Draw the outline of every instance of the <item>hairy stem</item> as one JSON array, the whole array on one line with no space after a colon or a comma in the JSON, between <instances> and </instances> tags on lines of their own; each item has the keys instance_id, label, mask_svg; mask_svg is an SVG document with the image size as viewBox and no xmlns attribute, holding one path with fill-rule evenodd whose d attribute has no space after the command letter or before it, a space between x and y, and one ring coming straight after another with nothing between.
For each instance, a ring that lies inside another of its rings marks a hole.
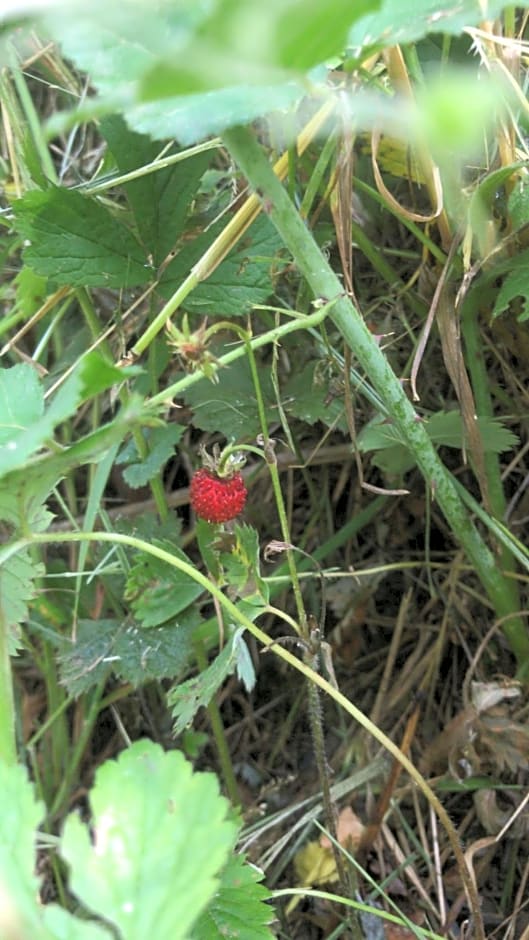
<instances>
[{"instance_id":1,"label":"hairy stem","mask_svg":"<svg viewBox=\"0 0 529 940\"><path fill-rule=\"evenodd\" d=\"M412 762L388 736L380 729L358 708L319 674L279 644L274 644L271 637L254 624L221 590L193 565L156 546L132 536L111 532L71 532L67 533L46 533L20 539L0 549L0 566L12 556L32 544L80 542L105 542L124 545L151 555L191 577L215 598L234 622L244 627L264 646L317 685L390 752L410 775L435 811L445 830L460 871L465 891L474 920L476 940L486 940L476 887L465 859L457 833L445 809L436 795Z\"/></svg>"},{"instance_id":2,"label":"hairy stem","mask_svg":"<svg viewBox=\"0 0 529 940\"><path fill-rule=\"evenodd\" d=\"M463 547L499 617L512 613L511 593L493 555L473 523L458 493L450 474L440 460L424 427L385 356L365 324L359 312L344 293L342 284L330 266L272 169L263 150L248 129L239 127L225 132L224 138L228 148L262 201L264 207L316 296L326 301L337 298L329 314L380 396L421 470L455 537ZM509 630L508 619L503 628L521 670L529 659L529 633Z\"/></svg>"}]
</instances>

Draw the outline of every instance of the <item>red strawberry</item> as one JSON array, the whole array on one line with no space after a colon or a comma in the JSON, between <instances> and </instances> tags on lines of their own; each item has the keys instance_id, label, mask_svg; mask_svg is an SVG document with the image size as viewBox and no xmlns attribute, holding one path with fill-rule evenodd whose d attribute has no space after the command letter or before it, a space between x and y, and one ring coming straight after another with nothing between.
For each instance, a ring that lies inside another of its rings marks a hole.
<instances>
[{"instance_id":1,"label":"red strawberry","mask_svg":"<svg viewBox=\"0 0 529 940\"><path fill-rule=\"evenodd\" d=\"M245 484L240 472L235 472L231 476L221 477L214 472L206 468L201 468L193 475L190 487L190 499L191 505L197 516L211 523L227 522L235 518L242 510L245 504L247 493Z\"/></svg>"}]
</instances>

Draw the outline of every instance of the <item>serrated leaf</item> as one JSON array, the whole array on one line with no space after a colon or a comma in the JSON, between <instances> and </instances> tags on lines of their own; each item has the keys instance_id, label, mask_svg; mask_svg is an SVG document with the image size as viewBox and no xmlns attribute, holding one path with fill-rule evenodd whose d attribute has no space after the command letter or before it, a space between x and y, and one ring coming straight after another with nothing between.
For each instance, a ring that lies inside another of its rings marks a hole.
<instances>
[{"instance_id":1,"label":"serrated leaf","mask_svg":"<svg viewBox=\"0 0 529 940\"><path fill-rule=\"evenodd\" d=\"M217 533L217 525L198 517L195 530L197 542L200 554L208 572L213 578L215 582L220 583L222 574L219 557L219 550L216 543Z\"/></svg>"},{"instance_id":2,"label":"serrated leaf","mask_svg":"<svg viewBox=\"0 0 529 940\"><path fill-rule=\"evenodd\" d=\"M270 295L273 289L272 273L275 269L279 270L280 262L276 260L282 246L276 231L268 219L263 217L257 220L217 269L186 298L185 309L191 313L203 314L209 317L232 316L245 316L254 305L264 302ZM168 265L160 284L160 291L163 297L171 296L225 225L223 221L190 242L183 245L172 263Z\"/></svg>"},{"instance_id":3,"label":"serrated leaf","mask_svg":"<svg viewBox=\"0 0 529 940\"><path fill-rule=\"evenodd\" d=\"M24 260L38 275L50 277L54 284L61 285L101 287L121 289L145 284L153 276L141 247L125 226L120 223L96 200L66 188L52 187L45 192L31 191L15 203L16 226L30 243L24 252Z\"/></svg>"},{"instance_id":4,"label":"serrated leaf","mask_svg":"<svg viewBox=\"0 0 529 940\"><path fill-rule=\"evenodd\" d=\"M346 0L331 0L323 9L319 0L274 0L264 8L258 0L221 0L205 5L177 5L159 2L156 17L147 16L143 5L129 2L114 6L95 1L89 7L71 2L66 13L48 15L48 29L62 43L65 54L90 75L100 94L99 108L123 109L130 126L157 139L175 138L187 145L236 124L246 124L272 110L288 109L305 94L305 70L342 51L349 26L361 14L379 5L371 0L357 0L353 8ZM155 99L143 105L138 101Z\"/></svg>"},{"instance_id":5,"label":"serrated leaf","mask_svg":"<svg viewBox=\"0 0 529 940\"><path fill-rule=\"evenodd\" d=\"M0 879L3 883L18 882L18 886L30 892L35 892L38 883L34 873L35 859L35 830L45 815L45 806L35 798L33 788L28 779L26 768L21 765L9 766L0 760L0 786L4 808L0 816Z\"/></svg>"},{"instance_id":6,"label":"serrated leaf","mask_svg":"<svg viewBox=\"0 0 529 940\"><path fill-rule=\"evenodd\" d=\"M362 429L358 436L357 441L358 447L361 452L367 452L375 450L386 449L402 442L398 429L392 422L379 414L366 425Z\"/></svg>"},{"instance_id":7,"label":"serrated leaf","mask_svg":"<svg viewBox=\"0 0 529 940\"><path fill-rule=\"evenodd\" d=\"M224 940L228 936L235 937L239 940L270 940L274 935L268 926L274 917L273 909L269 905L264 903L270 896L268 890L258 883L263 879L262 873L243 859L241 855L232 855L223 871L220 884L214 899L193 927L193 940Z\"/></svg>"},{"instance_id":8,"label":"serrated leaf","mask_svg":"<svg viewBox=\"0 0 529 940\"><path fill-rule=\"evenodd\" d=\"M171 708L174 721L173 731L175 735L182 733L191 722L199 709L207 706L227 676L233 673L237 665L238 657L237 645L239 636L244 632L238 629L231 637L224 648L208 667L195 677L174 687L168 694L168 703Z\"/></svg>"},{"instance_id":9,"label":"serrated leaf","mask_svg":"<svg viewBox=\"0 0 529 940\"><path fill-rule=\"evenodd\" d=\"M234 539L230 552L221 552L220 560L224 570L224 575L229 587L229 597L240 597L249 602L264 606L269 600L269 588L260 575L259 538L257 531L251 526L244 524L234 524Z\"/></svg>"},{"instance_id":10,"label":"serrated leaf","mask_svg":"<svg viewBox=\"0 0 529 940\"><path fill-rule=\"evenodd\" d=\"M256 680L256 676L252 658L246 642L242 636L240 636L237 643L237 675L240 681L248 693L252 692L255 687Z\"/></svg>"},{"instance_id":11,"label":"serrated leaf","mask_svg":"<svg viewBox=\"0 0 529 940\"><path fill-rule=\"evenodd\" d=\"M137 229L147 254L152 255L154 266L158 267L175 246L179 235L183 230L189 208L204 173L211 159L211 153L202 153L172 166L140 177L123 186L133 211ZM160 147L149 138L130 130L121 116L116 115L102 120L100 128L115 159L120 173L127 173L152 162L160 152Z\"/></svg>"},{"instance_id":12,"label":"serrated leaf","mask_svg":"<svg viewBox=\"0 0 529 940\"><path fill-rule=\"evenodd\" d=\"M44 411L42 391L34 370L24 364L5 370L0 370L0 413L2 417L0 425L0 477L18 468L27 467L27 462L53 435L55 427L74 414L79 404L84 400L123 381L139 371L136 367L120 369L102 359L101 355L94 351L83 358L73 373L60 387Z\"/></svg>"},{"instance_id":13,"label":"serrated leaf","mask_svg":"<svg viewBox=\"0 0 529 940\"><path fill-rule=\"evenodd\" d=\"M35 580L44 574L44 566L40 563L35 563L28 549L22 549L2 564L0 571L0 607L2 623L10 630L12 636L11 653L17 645L16 633L12 633L15 627L27 621L29 615L28 610L28 604L36 595Z\"/></svg>"},{"instance_id":14,"label":"serrated leaf","mask_svg":"<svg viewBox=\"0 0 529 940\"><path fill-rule=\"evenodd\" d=\"M480 0L446 0L442 3L437 0L423 0L418 4L412 0L384 0L377 11L361 17L353 24L348 36L348 46L364 58L371 47L383 47L414 42L434 31L452 35L459 35L465 27L479 24L483 18L483 6ZM504 0L487 0L487 18L495 19L507 4Z\"/></svg>"},{"instance_id":15,"label":"serrated leaf","mask_svg":"<svg viewBox=\"0 0 529 940\"><path fill-rule=\"evenodd\" d=\"M20 363L11 368L0 370L0 456L5 446L9 450L16 450L20 435L41 418L44 410L44 402L43 393L36 369L25 363Z\"/></svg>"},{"instance_id":16,"label":"serrated leaf","mask_svg":"<svg viewBox=\"0 0 529 940\"><path fill-rule=\"evenodd\" d=\"M461 413L455 409L447 412L439 412L431 416L425 423L426 430L435 445L462 449L464 437ZM361 452L388 450L399 446L405 450L397 426L382 416L377 416L363 428L358 437L358 445ZM503 426L499 420L485 417L478 417L477 422L485 452L501 453L514 447L518 442L517 436Z\"/></svg>"},{"instance_id":17,"label":"serrated leaf","mask_svg":"<svg viewBox=\"0 0 529 940\"><path fill-rule=\"evenodd\" d=\"M494 319L498 317L508 309L511 302L518 298L523 299L522 310L518 317L519 323L529 319L529 276L528 272L529 262L529 251L526 250L510 259L508 271L496 297L492 313Z\"/></svg>"},{"instance_id":18,"label":"serrated leaf","mask_svg":"<svg viewBox=\"0 0 529 940\"><path fill-rule=\"evenodd\" d=\"M116 461L117 464L128 463L123 475L126 482L131 488L138 488L145 485L156 476L165 464L174 454L174 448L181 438L185 429L183 425L169 424L162 427L151 429L146 434L148 453L144 459L139 459L138 451L133 441L122 450Z\"/></svg>"},{"instance_id":19,"label":"serrated leaf","mask_svg":"<svg viewBox=\"0 0 529 940\"><path fill-rule=\"evenodd\" d=\"M45 300L47 293L47 280L37 274L28 267L23 266L16 276L15 280L17 304L24 313L26 319L28 319L38 310Z\"/></svg>"},{"instance_id":20,"label":"serrated leaf","mask_svg":"<svg viewBox=\"0 0 529 940\"><path fill-rule=\"evenodd\" d=\"M431 416L426 425L428 433L435 444L458 448L462 448L463 434L463 424L461 415L459 411L452 410L448 412L440 412ZM518 437L511 431L503 426L500 420L486 417L478 417L477 423L485 452L502 453L515 447L519 441Z\"/></svg>"},{"instance_id":21,"label":"serrated leaf","mask_svg":"<svg viewBox=\"0 0 529 940\"><path fill-rule=\"evenodd\" d=\"M513 230L517 230L529 221L529 188L525 176L519 176L515 181L514 187L509 197L508 206L509 204L509 219Z\"/></svg>"},{"instance_id":22,"label":"serrated leaf","mask_svg":"<svg viewBox=\"0 0 529 940\"><path fill-rule=\"evenodd\" d=\"M220 432L228 439L242 440L246 437L254 437L261 431L254 386L247 360L239 360L236 364L217 370L218 383L213 384L203 381L187 389L184 394L185 401L194 410L193 425L199 429ZM270 403L267 412L269 419L273 419L271 404L273 400L270 379L267 371L262 370L260 376L265 402ZM212 348L213 353L219 356L220 350Z\"/></svg>"},{"instance_id":23,"label":"serrated leaf","mask_svg":"<svg viewBox=\"0 0 529 940\"><path fill-rule=\"evenodd\" d=\"M90 794L92 838L87 826L75 815L66 819L60 852L72 867L70 888L84 905L114 925L127 940L145 940L155 928L157 936L180 940L189 936L193 924L217 888L219 875L236 837L236 824L228 820L229 804L219 793L218 782L212 773L196 773L180 753L173 751L164 753L160 746L148 741L138 741L120 755L117 761L109 761L96 772L95 784Z\"/></svg>"},{"instance_id":24,"label":"serrated leaf","mask_svg":"<svg viewBox=\"0 0 529 940\"><path fill-rule=\"evenodd\" d=\"M59 480L69 471L83 464L95 461L113 445L119 442L141 418L141 409L137 399L130 401L126 408L118 414L114 421L81 439L60 453L34 457L20 468L9 472L0 479L0 508L9 514L0 517L18 524L22 521L26 522L38 509ZM52 411L51 428L56 417ZM68 407L68 401L63 406Z\"/></svg>"},{"instance_id":25,"label":"serrated leaf","mask_svg":"<svg viewBox=\"0 0 529 940\"><path fill-rule=\"evenodd\" d=\"M346 430L343 401L334 397L327 402L329 389L327 385L318 379L318 363L308 363L304 368L294 373L282 389L283 406L286 413L306 422L312 425L319 421L330 427L338 426L342 430Z\"/></svg>"},{"instance_id":26,"label":"serrated leaf","mask_svg":"<svg viewBox=\"0 0 529 940\"><path fill-rule=\"evenodd\" d=\"M3 629L7 629L11 655L15 653L18 645L18 636L17 627L27 621L29 615L28 604L35 596L36 592L35 580L43 575L44 567L31 553L28 548L19 549L16 553L9 554L9 544L4 547L4 558L0 564L0 620ZM0 529L6 529L11 541L16 541L20 529L36 532L45 531L53 516L37 501L30 504L21 505L16 498L15 492L2 481L0 485Z\"/></svg>"},{"instance_id":27,"label":"serrated leaf","mask_svg":"<svg viewBox=\"0 0 529 940\"><path fill-rule=\"evenodd\" d=\"M146 632L136 624L125 625L115 620L92 621L83 619L79 620L75 644L71 645L67 640L62 640L62 651L59 657L61 680L70 694L78 696L106 678L111 672L125 682L129 682L136 687L153 679L176 678L184 673L193 654L193 640L196 629L202 620L197 609L190 608L182 613L175 623L162 627L155 627Z\"/></svg>"},{"instance_id":28,"label":"serrated leaf","mask_svg":"<svg viewBox=\"0 0 529 940\"><path fill-rule=\"evenodd\" d=\"M26 770L22 765L10 766L0 761L0 786L3 802L3 810L0 816L0 895L2 902L0 913L0 928L2 937L21 938L31 937L31 940L110 940L110 934L99 925L79 920L67 911L55 905L43 906L39 899L39 879L35 877L36 863L36 829L45 815L45 806L35 799L33 787L29 781Z\"/></svg>"},{"instance_id":29,"label":"serrated leaf","mask_svg":"<svg viewBox=\"0 0 529 940\"><path fill-rule=\"evenodd\" d=\"M137 366L117 367L97 351L93 350L83 357L78 367L82 382L81 395L81 401L93 397L142 373L143 369Z\"/></svg>"},{"instance_id":30,"label":"serrated leaf","mask_svg":"<svg viewBox=\"0 0 529 940\"><path fill-rule=\"evenodd\" d=\"M146 627L158 626L176 617L203 594L203 588L190 576L155 557L146 553L137 556L129 572L125 596L129 601L137 619ZM170 542L154 540L153 544L171 553L181 560L191 564L190 559L179 549Z\"/></svg>"},{"instance_id":31,"label":"serrated leaf","mask_svg":"<svg viewBox=\"0 0 529 940\"><path fill-rule=\"evenodd\" d=\"M127 112L127 121L135 130L159 140L174 137L184 146L190 146L210 136L215 135L236 124L247 124L273 111L290 110L305 94L301 83L291 81L282 84L249 86L235 84L229 87L200 94L189 94L176 97L165 98L160 101L132 106ZM150 93L147 85L144 92Z\"/></svg>"}]
</instances>

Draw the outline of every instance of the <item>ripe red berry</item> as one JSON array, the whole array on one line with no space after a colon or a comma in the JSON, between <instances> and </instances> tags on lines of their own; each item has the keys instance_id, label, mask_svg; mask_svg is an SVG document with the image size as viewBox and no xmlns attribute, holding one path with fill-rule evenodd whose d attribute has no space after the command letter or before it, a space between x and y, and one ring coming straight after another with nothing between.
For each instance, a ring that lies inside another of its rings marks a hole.
<instances>
[{"instance_id":1,"label":"ripe red berry","mask_svg":"<svg viewBox=\"0 0 529 940\"><path fill-rule=\"evenodd\" d=\"M220 477L215 473L205 468L201 468L193 475L190 487L190 503L197 516L211 523L227 522L235 518L242 510L245 504L247 492L241 473L237 472L228 477Z\"/></svg>"}]
</instances>

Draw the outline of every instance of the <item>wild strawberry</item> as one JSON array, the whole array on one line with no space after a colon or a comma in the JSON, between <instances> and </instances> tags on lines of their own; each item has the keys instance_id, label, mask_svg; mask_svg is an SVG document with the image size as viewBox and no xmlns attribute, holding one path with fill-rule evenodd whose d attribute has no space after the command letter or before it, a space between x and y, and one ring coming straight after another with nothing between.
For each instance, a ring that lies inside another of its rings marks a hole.
<instances>
[{"instance_id":1,"label":"wild strawberry","mask_svg":"<svg viewBox=\"0 0 529 940\"><path fill-rule=\"evenodd\" d=\"M216 472L203 467L193 475L190 487L190 503L197 516L211 523L227 522L235 518L242 510L246 502L247 490L242 475L238 471L224 477L219 476Z\"/></svg>"}]
</instances>

